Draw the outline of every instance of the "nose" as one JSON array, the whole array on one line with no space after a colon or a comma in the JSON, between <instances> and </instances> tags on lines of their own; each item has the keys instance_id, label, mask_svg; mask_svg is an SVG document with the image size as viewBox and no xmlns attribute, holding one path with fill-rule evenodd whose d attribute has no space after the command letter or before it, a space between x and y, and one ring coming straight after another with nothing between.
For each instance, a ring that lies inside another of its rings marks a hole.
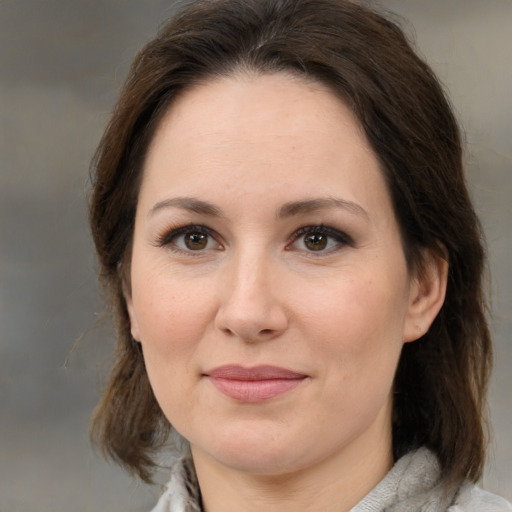
<instances>
[{"instance_id":1,"label":"nose","mask_svg":"<svg viewBox=\"0 0 512 512\"><path fill-rule=\"evenodd\" d=\"M274 339L287 330L289 319L285 306L280 298L283 291L280 287L279 269L272 264L268 256L262 255L258 257L241 257L231 263L221 277L220 290L220 303L215 320L216 326L223 334L247 342L256 342Z\"/></svg>"}]
</instances>

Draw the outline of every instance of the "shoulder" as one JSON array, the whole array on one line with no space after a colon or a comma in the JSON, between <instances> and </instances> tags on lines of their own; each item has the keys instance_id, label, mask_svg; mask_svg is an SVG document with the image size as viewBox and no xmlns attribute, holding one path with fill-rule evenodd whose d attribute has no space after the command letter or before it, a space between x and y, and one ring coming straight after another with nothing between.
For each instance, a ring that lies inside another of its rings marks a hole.
<instances>
[{"instance_id":1,"label":"shoulder","mask_svg":"<svg viewBox=\"0 0 512 512\"><path fill-rule=\"evenodd\" d=\"M448 510L448 512L512 512L512 506L508 501L501 497L486 491L478 487L471 483L465 483L461 488L453 505Z\"/></svg>"}]
</instances>

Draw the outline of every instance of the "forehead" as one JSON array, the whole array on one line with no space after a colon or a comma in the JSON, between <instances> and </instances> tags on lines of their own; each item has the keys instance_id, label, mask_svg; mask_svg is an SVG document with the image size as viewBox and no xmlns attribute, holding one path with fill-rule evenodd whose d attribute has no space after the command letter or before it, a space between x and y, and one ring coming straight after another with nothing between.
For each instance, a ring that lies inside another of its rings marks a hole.
<instances>
[{"instance_id":1,"label":"forehead","mask_svg":"<svg viewBox=\"0 0 512 512\"><path fill-rule=\"evenodd\" d=\"M340 124L347 125L357 133L358 142L366 142L365 136L354 114L329 88L322 83L289 73L261 74L240 72L234 75L209 80L184 91L175 99L159 124L153 143L158 140L160 132L173 130L171 125L175 125L174 136L183 139L203 134L209 136L227 134L230 127L233 131L232 135L242 136L250 131L252 136L259 131L259 136L294 136L308 131L312 137L314 132L320 136L329 138L340 130Z\"/></svg>"},{"instance_id":2,"label":"forehead","mask_svg":"<svg viewBox=\"0 0 512 512\"><path fill-rule=\"evenodd\" d=\"M194 186L197 193L210 195L223 186L225 191L265 195L269 199L277 194L303 196L312 194L329 196L334 185L342 185L344 196L364 195L371 183L375 181L377 195L388 194L378 162L355 116L349 108L324 85L288 74L258 75L240 75L209 81L186 91L176 99L161 120L150 146L145 165L142 191L151 189L155 195L169 193L191 195L190 186Z\"/></svg>"}]
</instances>

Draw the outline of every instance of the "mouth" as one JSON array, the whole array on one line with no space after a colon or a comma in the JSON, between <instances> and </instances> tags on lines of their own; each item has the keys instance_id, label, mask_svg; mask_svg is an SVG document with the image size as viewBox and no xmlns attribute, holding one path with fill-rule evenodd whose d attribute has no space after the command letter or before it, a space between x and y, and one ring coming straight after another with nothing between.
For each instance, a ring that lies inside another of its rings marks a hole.
<instances>
[{"instance_id":1,"label":"mouth","mask_svg":"<svg viewBox=\"0 0 512 512\"><path fill-rule=\"evenodd\" d=\"M213 385L221 393L237 401L247 403L256 403L266 401L292 390L309 377L304 374L299 373L283 368L266 365L248 368L237 365L226 365L218 367L203 374Z\"/></svg>"}]
</instances>

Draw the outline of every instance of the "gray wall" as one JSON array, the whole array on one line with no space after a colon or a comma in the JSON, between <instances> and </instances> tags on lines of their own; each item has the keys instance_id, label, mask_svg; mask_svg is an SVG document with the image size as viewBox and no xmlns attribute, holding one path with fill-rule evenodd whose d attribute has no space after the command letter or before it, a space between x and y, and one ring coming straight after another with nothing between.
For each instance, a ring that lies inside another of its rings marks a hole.
<instances>
[{"instance_id":1,"label":"gray wall","mask_svg":"<svg viewBox=\"0 0 512 512\"><path fill-rule=\"evenodd\" d=\"M96 326L101 308L96 286L91 244L88 235L85 207L89 162L133 54L171 12L174 2L159 0L0 0L0 512L137 511L149 510L159 491L136 483L93 453L87 439L88 419L98 397L99 378L105 373L112 344L108 324ZM495 436L485 486L512 499L511 371L512 363L512 281L509 261L512 250L512 151L510 141L512 133L512 0L383 0L379 3L409 19L408 30L451 92L452 100L465 126L468 143L468 171L475 201L487 232L491 260L496 367L491 393L492 420Z\"/></svg>"}]
</instances>

